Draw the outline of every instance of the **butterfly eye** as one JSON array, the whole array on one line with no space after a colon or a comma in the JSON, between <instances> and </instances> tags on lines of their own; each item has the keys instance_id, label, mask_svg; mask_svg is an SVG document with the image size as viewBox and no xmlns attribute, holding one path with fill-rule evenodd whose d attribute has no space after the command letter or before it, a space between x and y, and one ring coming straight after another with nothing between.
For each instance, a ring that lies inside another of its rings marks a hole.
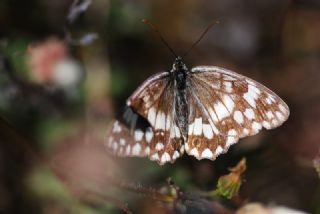
<instances>
[{"instance_id":1,"label":"butterfly eye","mask_svg":"<svg viewBox=\"0 0 320 214\"><path fill-rule=\"evenodd\" d=\"M186 71L188 70L186 66L183 62L181 57L177 57L173 65L173 70L182 70Z\"/></svg>"}]
</instances>

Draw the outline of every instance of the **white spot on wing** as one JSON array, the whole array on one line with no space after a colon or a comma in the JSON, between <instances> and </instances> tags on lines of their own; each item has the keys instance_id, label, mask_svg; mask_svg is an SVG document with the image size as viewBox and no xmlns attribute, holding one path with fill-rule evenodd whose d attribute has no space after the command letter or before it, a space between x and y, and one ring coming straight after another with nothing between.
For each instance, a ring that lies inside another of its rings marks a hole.
<instances>
[{"instance_id":1,"label":"white spot on wing","mask_svg":"<svg viewBox=\"0 0 320 214\"><path fill-rule=\"evenodd\" d=\"M220 81L214 81L211 83L213 88L216 89L220 89L221 88L221 84ZM218 79L218 78L217 77L217 79Z\"/></svg>"},{"instance_id":2,"label":"white spot on wing","mask_svg":"<svg viewBox=\"0 0 320 214\"><path fill-rule=\"evenodd\" d=\"M270 111L269 110L266 114L266 115L269 120L273 118L274 116L272 112Z\"/></svg>"},{"instance_id":3,"label":"white spot on wing","mask_svg":"<svg viewBox=\"0 0 320 214\"><path fill-rule=\"evenodd\" d=\"M178 138L180 138L181 137L180 133L180 129L176 126L174 126L175 137Z\"/></svg>"},{"instance_id":4,"label":"white spot on wing","mask_svg":"<svg viewBox=\"0 0 320 214\"><path fill-rule=\"evenodd\" d=\"M247 80L248 84L249 82L248 89L248 90L255 94L254 97L256 100L258 97L261 93L260 89L255 86L255 85L256 84L251 81Z\"/></svg>"},{"instance_id":5,"label":"white spot on wing","mask_svg":"<svg viewBox=\"0 0 320 214\"><path fill-rule=\"evenodd\" d=\"M161 143L159 141L156 145L156 147L155 147L157 151L159 151L163 149L164 147L165 146Z\"/></svg>"},{"instance_id":6,"label":"white spot on wing","mask_svg":"<svg viewBox=\"0 0 320 214\"><path fill-rule=\"evenodd\" d=\"M203 124L203 128L202 126L204 135L207 139L212 139L213 137L213 131L210 125L211 124Z\"/></svg>"},{"instance_id":7,"label":"white spot on wing","mask_svg":"<svg viewBox=\"0 0 320 214\"><path fill-rule=\"evenodd\" d=\"M225 105L229 111L230 112L232 112L234 108L235 104L231 97L228 95L224 95L223 97L223 101Z\"/></svg>"},{"instance_id":8,"label":"white spot on wing","mask_svg":"<svg viewBox=\"0 0 320 214\"><path fill-rule=\"evenodd\" d=\"M223 151L223 149L219 144L215 152L216 157L217 156L221 154Z\"/></svg>"},{"instance_id":9,"label":"white spot on wing","mask_svg":"<svg viewBox=\"0 0 320 214\"><path fill-rule=\"evenodd\" d=\"M156 115L156 111L154 107L153 107L149 109L148 114L148 120L153 127L155 124Z\"/></svg>"},{"instance_id":10,"label":"white spot on wing","mask_svg":"<svg viewBox=\"0 0 320 214\"><path fill-rule=\"evenodd\" d=\"M153 154L150 158L152 160L154 160L158 161L159 160L159 156L158 153Z\"/></svg>"},{"instance_id":11,"label":"white spot on wing","mask_svg":"<svg viewBox=\"0 0 320 214\"><path fill-rule=\"evenodd\" d=\"M224 81L223 83L224 85L224 89L227 91L225 92L231 93L233 91L232 82L226 81Z\"/></svg>"},{"instance_id":12,"label":"white spot on wing","mask_svg":"<svg viewBox=\"0 0 320 214\"><path fill-rule=\"evenodd\" d=\"M194 129L193 134L196 135L201 135L202 133L202 118L196 118L194 124Z\"/></svg>"},{"instance_id":13,"label":"white spot on wing","mask_svg":"<svg viewBox=\"0 0 320 214\"><path fill-rule=\"evenodd\" d=\"M285 118L282 113L281 113L278 111L275 113L277 117L278 117L280 121L283 121Z\"/></svg>"},{"instance_id":14,"label":"white spot on wing","mask_svg":"<svg viewBox=\"0 0 320 214\"><path fill-rule=\"evenodd\" d=\"M188 131L188 135L191 135L193 132L194 127L194 123L191 123L189 126Z\"/></svg>"},{"instance_id":15,"label":"white spot on wing","mask_svg":"<svg viewBox=\"0 0 320 214\"><path fill-rule=\"evenodd\" d=\"M161 162L163 163L167 162L171 160L170 155L166 152L164 153L163 154L161 158Z\"/></svg>"},{"instance_id":16,"label":"white spot on wing","mask_svg":"<svg viewBox=\"0 0 320 214\"><path fill-rule=\"evenodd\" d=\"M254 108L256 108L256 103L252 94L248 91L248 92L243 95L243 97L250 105L251 106Z\"/></svg>"},{"instance_id":17,"label":"white spot on wing","mask_svg":"<svg viewBox=\"0 0 320 214\"><path fill-rule=\"evenodd\" d=\"M249 130L246 128L244 128L243 131L244 135L248 135L249 134Z\"/></svg>"},{"instance_id":18,"label":"white spot on wing","mask_svg":"<svg viewBox=\"0 0 320 214\"><path fill-rule=\"evenodd\" d=\"M143 101L146 103L149 101L150 97L151 96L147 95L143 97Z\"/></svg>"},{"instance_id":19,"label":"white spot on wing","mask_svg":"<svg viewBox=\"0 0 320 214\"><path fill-rule=\"evenodd\" d=\"M133 146L132 150L132 154L135 155L139 155L141 151L141 145L138 143L137 143Z\"/></svg>"},{"instance_id":20,"label":"white spot on wing","mask_svg":"<svg viewBox=\"0 0 320 214\"><path fill-rule=\"evenodd\" d=\"M244 113L244 114L247 118L251 120L255 118L255 114L253 110L248 108L247 108Z\"/></svg>"},{"instance_id":21,"label":"white spot on wing","mask_svg":"<svg viewBox=\"0 0 320 214\"><path fill-rule=\"evenodd\" d=\"M165 122L166 122L165 118L165 114L162 112L158 112L156 119L155 125L155 129L165 130Z\"/></svg>"},{"instance_id":22,"label":"white spot on wing","mask_svg":"<svg viewBox=\"0 0 320 214\"><path fill-rule=\"evenodd\" d=\"M173 153L172 159L177 159L180 155L178 151L174 151L174 155Z\"/></svg>"},{"instance_id":23,"label":"white spot on wing","mask_svg":"<svg viewBox=\"0 0 320 214\"><path fill-rule=\"evenodd\" d=\"M242 112L238 111L235 111L234 114L234 118L233 116L234 120L239 124L241 124L245 121L244 120Z\"/></svg>"},{"instance_id":24,"label":"white spot on wing","mask_svg":"<svg viewBox=\"0 0 320 214\"><path fill-rule=\"evenodd\" d=\"M272 100L268 97L266 99L266 103L270 105L271 103L272 105Z\"/></svg>"},{"instance_id":25,"label":"white spot on wing","mask_svg":"<svg viewBox=\"0 0 320 214\"><path fill-rule=\"evenodd\" d=\"M150 143L153 137L153 132L150 127L146 132L145 137L147 142Z\"/></svg>"},{"instance_id":26,"label":"white spot on wing","mask_svg":"<svg viewBox=\"0 0 320 214\"><path fill-rule=\"evenodd\" d=\"M219 120L221 120L230 115L228 111L224 105L222 104L224 103L218 102L214 104L214 108Z\"/></svg>"},{"instance_id":27,"label":"white spot on wing","mask_svg":"<svg viewBox=\"0 0 320 214\"><path fill-rule=\"evenodd\" d=\"M184 143L185 150L188 151L190 150L188 143L186 143L185 145Z\"/></svg>"},{"instance_id":28,"label":"white spot on wing","mask_svg":"<svg viewBox=\"0 0 320 214\"><path fill-rule=\"evenodd\" d=\"M235 129L232 129L228 131L228 133L226 145L228 147L233 144L237 142L237 133Z\"/></svg>"},{"instance_id":29,"label":"white spot on wing","mask_svg":"<svg viewBox=\"0 0 320 214\"><path fill-rule=\"evenodd\" d=\"M206 148L202 153L201 156L202 158L206 158L211 159L213 156L213 154L210 149Z\"/></svg>"},{"instance_id":30,"label":"white spot on wing","mask_svg":"<svg viewBox=\"0 0 320 214\"><path fill-rule=\"evenodd\" d=\"M165 124L166 130L169 130L171 125L171 119L170 115L167 115L166 120L166 126Z\"/></svg>"},{"instance_id":31,"label":"white spot on wing","mask_svg":"<svg viewBox=\"0 0 320 214\"><path fill-rule=\"evenodd\" d=\"M265 127L267 129L271 129L272 128L270 123L266 121L263 121L262 123L263 127Z\"/></svg>"},{"instance_id":32,"label":"white spot on wing","mask_svg":"<svg viewBox=\"0 0 320 214\"><path fill-rule=\"evenodd\" d=\"M274 97L270 94L268 94L268 97L266 99L267 104L271 104L275 101Z\"/></svg>"},{"instance_id":33,"label":"white spot on wing","mask_svg":"<svg viewBox=\"0 0 320 214\"><path fill-rule=\"evenodd\" d=\"M257 122L253 122L252 124L252 128L254 131L254 133L258 133L259 131L260 129L261 131L262 125L261 124Z\"/></svg>"},{"instance_id":34,"label":"white spot on wing","mask_svg":"<svg viewBox=\"0 0 320 214\"><path fill-rule=\"evenodd\" d=\"M189 154L194 156L198 158L199 157L199 153L197 149L198 148L193 148L189 153Z\"/></svg>"},{"instance_id":35,"label":"white spot on wing","mask_svg":"<svg viewBox=\"0 0 320 214\"><path fill-rule=\"evenodd\" d=\"M183 154L184 152L185 147L183 146L181 146L180 149L180 154Z\"/></svg>"},{"instance_id":36,"label":"white spot on wing","mask_svg":"<svg viewBox=\"0 0 320 214\"><path fill-rule=\"evenodd\" d=\"M287 109L281 104L279 104L279 108L282 112L286 114L287 113Z\"/></svg>"},{"instance_id":37,"label":"white spot on wing","mask_svg":"<svg viewBox=\"0 0 320 214\"><path fill-rule=\"evenodd\" d=\"M120 126L118 121L115 121L113 125L113 132L116 133L122 132L121 131L121 126Z\"/></svg>"},{"instance_id":38,"label":"white spot on wing","mask_svg":"<svg viewBox=\"0 0 320 214\"><path fill-rule=\"evenodd\" d=\"M135 141L141 141L143 137L143 132L139 129L134 132L134 137Z\"/></svg>"},{"instance_id":39,"label":"white spot on wing","mask_svg":"<svg viewBox=\"0 0 320 214\"><path fill-rule=\"evenodd\" d=\"M149 155L150 153L150 148L151 147L147 146L144 151L145 153L145 155Z\"/></svg>"},{"instance_id":40,"label":"white spot on wing","mask_svg":"<svg viewBox=\"0 0 320 214\"><path fill-rule=\"evenodd\" d=\"M254 100L258 99L259 96L261 92L260 91L256 86L249 84L248 86L248 90L243 96L246 101L253 107L256 108L256 101Z\"/></svg>"},{"instance_id":41,"label":"white spot on wing","mask_svg":"<svg viewBox=\"0 0 320 214\"><path fill-rule=\"evenodd\" d=\"M125 146L126 142L122 137L120 140L121 141L119 141L121 146Z\"/></svg>"},{"instance_id":42,"label":"white spot on wing","mask_svg":"<svg viewBox=\"0 0 320 214\"><path fill-rule=\"evenodd\" d=\"M276 126L278 123L276 119L274 119L270 122L274 125L272 126Z\"/></svg>"}]
</instances>

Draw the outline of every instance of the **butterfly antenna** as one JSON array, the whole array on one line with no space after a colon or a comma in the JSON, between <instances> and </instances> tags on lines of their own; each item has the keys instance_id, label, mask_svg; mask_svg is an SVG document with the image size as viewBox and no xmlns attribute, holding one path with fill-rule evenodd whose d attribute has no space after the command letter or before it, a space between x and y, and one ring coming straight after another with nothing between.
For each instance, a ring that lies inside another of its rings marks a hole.
<instances>
[{"instance_id":1,"label":"butterfly antenna","mask_svg":"<svg viewBox=\"0 0 320 214\"><path fill-rule=\"evenodd\" d=\"M201 35L193 44L183 55L182 58L184 58L188 53L189 55L189 53L202 39L209 30L214 26L220 23L219 21L214 21L216 22L211 23L205 30Z\"/></svg>"},{"instance_id":2,"label":"butterfly antenna","mask_svg":"<svg viewBox=\"0 0 320 214\"><path fill-rule=\"evenodd\" d=\"M177 59L178 56L177 55L169 45L166 40L165 40L160 32L157 27L148 20L147 19L143 19L142 22L146 24L154 31L155 31L160 38L161 40L167 47L170 51Z\"/></svg>"}]
</instances>

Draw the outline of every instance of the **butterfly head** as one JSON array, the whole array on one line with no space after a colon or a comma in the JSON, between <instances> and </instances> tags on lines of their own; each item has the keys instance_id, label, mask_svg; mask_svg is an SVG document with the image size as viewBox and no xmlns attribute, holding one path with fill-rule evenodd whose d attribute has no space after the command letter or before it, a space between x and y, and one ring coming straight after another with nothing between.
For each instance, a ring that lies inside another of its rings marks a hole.
<instances>
[{"instance_id":1,"label":"butterfly head","mask_svg":"<svg viewBox=\"0 0 320 214\"><path fill-rule=\"evenodd\" d=\"M182 58L178 56L175 60L173 64L172 72L173 71L182 70L187 71L187 67L186 66L182 60Z\"/></svg>"}]
</instances>

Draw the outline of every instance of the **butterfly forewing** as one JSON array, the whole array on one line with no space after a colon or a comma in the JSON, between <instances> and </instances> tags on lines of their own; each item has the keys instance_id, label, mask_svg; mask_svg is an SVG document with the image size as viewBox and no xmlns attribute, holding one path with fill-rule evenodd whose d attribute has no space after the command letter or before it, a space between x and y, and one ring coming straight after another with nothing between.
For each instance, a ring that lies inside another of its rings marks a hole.
<instances>
[{"instance_id":1,"label":"butterfly forewing","mask_svg":"<svg viewBox=\"0 0 320 214\"><path fill-rule=\"evenodd\" d=\"M159 99L170 86L170 84L168 76L169 76L168 72L162 72L154 75L149 78L130 96L127 101L127 105L130 106L142 116L146 118L148 118L148 115L150 111L148 111L154 107L154 105L158 105ZM153 122L155 121L151 121L151 125ZM149 117L152 116L154 115L149 115Z\"/></svg>"},{"instance_id":2,"label":"butterfly forewing","mask_svg":"<svg viewBox=\"0 0 320 214\"><path fill-rule=\"evenodd\" d=\"M191 73L189 73L189 86L188 90L189 104L189 122L188 139L185 146L187 153L194 156L199 159L205 158L214 159L223 152L226 152L229 146L237 142L240 138L251 135L257 134L262 127L269 129L274 128L282 124L289 117L289 110L286 104L273 92L254 80L222 68L211 66L200 66L192 69Z\"/></svg>"},{"instance_id":3,"label":"butterfly forewing","mask_svg":"<svg viewBox=\"0 0 320 214\"><path fill-rule=\"evenodd\" d=\"M123 136L131 137L131 144L140 145L141 149L140 154L134 150L128 153L121 153L119 149L113 145L120 142L121 133L120 131L116 138L111 128L110 138L112 136L112 142L107 146L117 154L127 156L149 156L151 160L157 161L161 164L168 162L174 162L184 152L183 139L180 130L176 123L174 104L175 97L173 92L174 90L174 83L168 78L168 73L160 73L150 78L128 99L127 103L133 113L131 114L125 113L125 123L121 124L123 132ZM136 118L140 118L141 117L147 121L147 128L142 129L137 127L135 123ZM113 146L117 148L117 150L113 150ZM137 131L141 135L136 135Z\"/></svg>"}]
</instances>

